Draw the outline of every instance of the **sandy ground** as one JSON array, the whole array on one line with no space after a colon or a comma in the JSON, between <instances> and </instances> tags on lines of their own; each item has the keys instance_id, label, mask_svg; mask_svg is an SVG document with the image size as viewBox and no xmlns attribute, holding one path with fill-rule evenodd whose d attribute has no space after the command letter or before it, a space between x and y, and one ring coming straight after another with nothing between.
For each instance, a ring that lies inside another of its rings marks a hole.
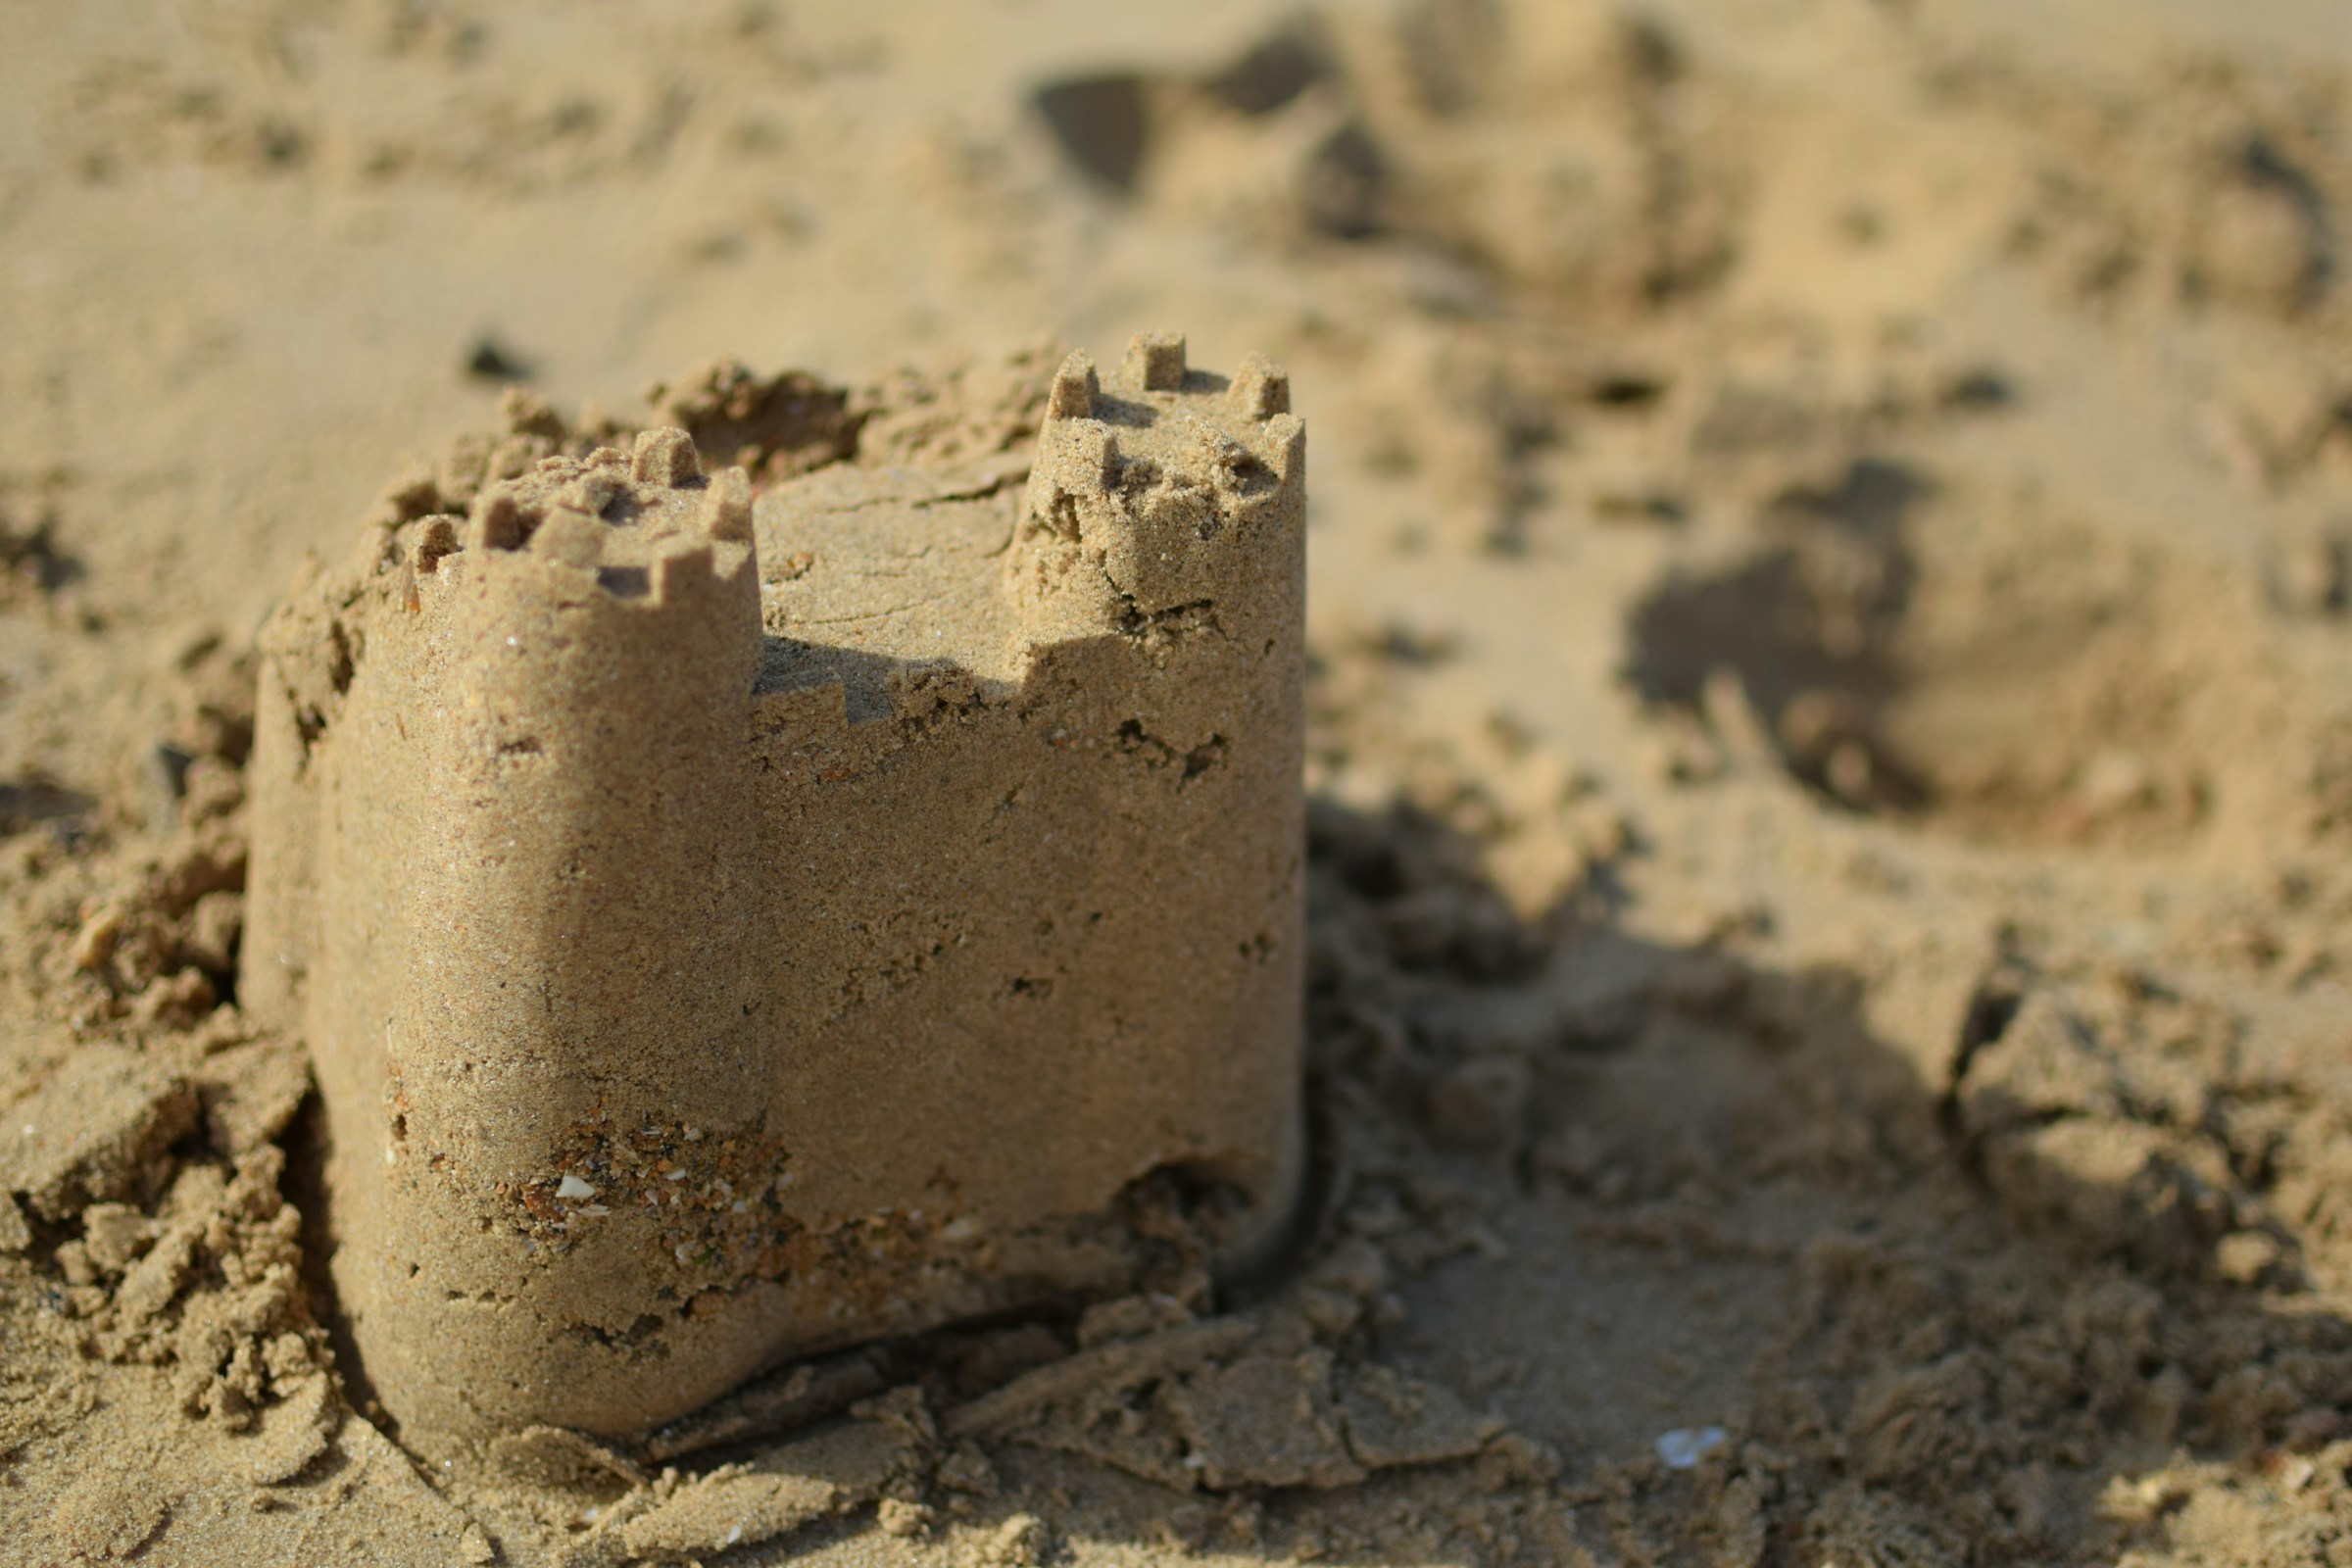
<instances>
[{"instance_id":1,"label":"sandy ground","mask_svg":"<svg viewBox=\"0 0 2352 1568\"><path fill-rule=\"evenodd\" d=\"M0 9L0 1559L29 1563L1240 1562L1817 1564L2352 1562L2352 21L2339 2L1677 0L1631 15L1569 0L1255 6L600 4L247 0L178 10L80 0ZM234 1007L252 636L308 551L336 559L402 466L496 424L502 386L635 419L645 384L717 356L945 400L1164 324L1214 367L1260 349L1288 365L1312 430L1313 1092L1325 1169L1311 1228L1280 1276L894 1346L769 1384L638 1452L544 1431L428 1475L366 1417L367 1389L327 1329L300 1044L257 1034Z\"/></svg>"}]
</instances>

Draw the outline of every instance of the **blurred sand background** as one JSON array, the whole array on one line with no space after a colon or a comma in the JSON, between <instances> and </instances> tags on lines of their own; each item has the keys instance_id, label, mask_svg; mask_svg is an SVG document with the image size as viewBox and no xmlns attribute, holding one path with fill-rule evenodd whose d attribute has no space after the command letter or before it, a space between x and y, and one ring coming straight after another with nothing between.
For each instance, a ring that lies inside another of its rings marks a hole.
<instances>
[{"instance_id":1,"label":"blurred sand background","mask_svg":"<svg viewBox=\"0 0 2352 1568\"><path fill-rule=\"evenodd\" d=\"M0 1560L178 1563L557 1561L1694 1563L2328 1563L2352 1555L2352 24L2341 2L1356 0L1328 6L292 1L14 3L0 21ZM503 387L637 418L642 388L714 357L945 400L1049 340L1114 359L1130 331L1169 326L1211 368L1257 349L1288 366L1311 430L1316 1102L1349 1179L1293 1275L1133 1320L1020 1323L892 1351L893 1395L821 1437L748 1427L716 1449L617 1455L552 1433L472 1473L422 1476L336 1383L305 1284L300 1044L254 1037L233 1006L246 650L307 553L339 558L387 483L496 418ZM1090 1351L1228 1322L1257 1337L1160 1374L1090 1373L1015 1422L954 1413ZM1364 1398L1417 1411L1384 1450Z\"/></svg>"}]
</instances>

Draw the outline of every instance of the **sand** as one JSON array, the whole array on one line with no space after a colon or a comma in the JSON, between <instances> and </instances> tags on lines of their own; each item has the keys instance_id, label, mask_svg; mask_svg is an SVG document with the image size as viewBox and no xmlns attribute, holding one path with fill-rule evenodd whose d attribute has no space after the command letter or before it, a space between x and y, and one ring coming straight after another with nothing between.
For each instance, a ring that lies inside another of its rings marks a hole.
<instances>
[{"instance_id":1,"label":"sand","mask_svg":"<svg viewBox=\"0 0 2352 1568\"><path fill-rule=\"evenodd\" d=\"M890 401L718 369L719 407L634 433L575 430L531 399L363 527L352 568L304 583L263 633L239 1009L310 1047L319 1086L336 1300L369 1385L412 1450L459 1453L534 1425L636 1441L766 1368L850 1343L1265 1265L1282 1244L1302 1177L1304 434L1281 373L1257 360L1236 378L1187 368L1182 336L1144 334L1106 383L1086 357L1010 367L1028 430L979 462L906 451ZM743 441L745 416L808 401L846 412L824 451ZM697 441L751 461L705 476ZM796 475L753 491L782 457ZM480 477L452 471L486 446Z\"/></svg>"},{"instance_id":2,"label":"sand","mask_svg":"<svg viewBox=\"0 0 2352 1568\"><path fill-rule=\"evenodd\" d=\"M2352 39L2334 6L1783 1L1753 6L1361 2L1316 13L1022 3L866 8L224 4L167 18L107 1L0 10L0 1561L452 1562L2306 1563L2342 1556L2352 1510L2352 1263L2342 1214L2352 1118L2352 446L2346 443ZM707 470L742 462L760 492L893 466L1011 487L1063 351L1180 324L1199 366L1279 361L1314 432L1305 741L1306 1226L1254 1277L1177 1269L1087 1310L1043 1308L821 1353L640 1436L537 1425L439 1458L405 1449L338 1298L324 1083L306 1041L246 996L264 625L310 555L340 564L405 457L483 470L508 409L585 431L711 418Z\"/></svg>"}]
</instances>

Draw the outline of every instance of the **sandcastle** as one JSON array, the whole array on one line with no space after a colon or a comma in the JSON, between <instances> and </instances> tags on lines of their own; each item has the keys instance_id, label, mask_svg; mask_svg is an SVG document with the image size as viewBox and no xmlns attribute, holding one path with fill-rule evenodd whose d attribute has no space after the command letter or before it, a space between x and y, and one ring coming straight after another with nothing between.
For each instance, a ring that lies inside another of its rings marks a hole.
<instances>
[{"instance_id":1,"label":"sandcastle","mask_svg":"<svg viewBox=\"0 0 2352 1568\"><path fill-rule=\"evenodd\" d=\"M479 493L468 514L398 518L354 570L302 589L265 636L243 1002L309 1040L322 1095L336 1292L381 1402L427 1449L539 1422L632 1437L792 1356L984 1312L1126 1290L1192 1245L1209 1267L1244 1267L1275 1243L1301 1176L1303 433L1280 372L1253 359L1231 381L1187 369L1180 337L1144 334L1105 387L1080 354L1054 375L1027 481L956 484L928 470L835 462L755 493L740 467L705 479L688 431L650 428L619 449L557 455Z\"/></svg>"}]
</instances>

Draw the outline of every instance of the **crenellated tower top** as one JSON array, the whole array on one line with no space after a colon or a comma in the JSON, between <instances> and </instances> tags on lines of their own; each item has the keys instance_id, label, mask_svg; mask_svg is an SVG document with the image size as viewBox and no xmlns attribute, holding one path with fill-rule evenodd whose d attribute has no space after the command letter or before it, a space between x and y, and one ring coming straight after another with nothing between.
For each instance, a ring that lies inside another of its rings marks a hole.
<instances>
[{"instance_id":1,"label":"crenellated tower top","mask_svg":"<svg viewBox=\"0 0 2352 1568\"><path fill-rule=\"evenodd\" d=\"M1269 564L1264 552L1292 536L1303 507L1304 425L1289 409L1289 380L1283 371L1253 354L1230 379L1191 370L1179 333L1138 333L1107 386L1084 352L1069 354L1054 375L1018 532L1028 567L1042 579L1084 575L1079 566L1097 567L1120 612L1152 615L1193 604L1243 599Z\"/></svg>"},{"instance_id":2,"label":"crenellated tower top","mask_svg":"<svg viewBox=\"0 0 2352 1568\"><path fill-rule=\"evenodd\" d=\"M551 455L517 477L493 483L478 493L466 519L432 518L416 531L407 556L412 581L452 571L478 579L529 582L560 591L593 588L612 601L658 609L700 602L708 588L756 579L752 490L744 469L733 466L706 479L691 435L679 428L655 428L637 434L632 452L602 446L581 457Z\"/></svg>"}]
</instances>

